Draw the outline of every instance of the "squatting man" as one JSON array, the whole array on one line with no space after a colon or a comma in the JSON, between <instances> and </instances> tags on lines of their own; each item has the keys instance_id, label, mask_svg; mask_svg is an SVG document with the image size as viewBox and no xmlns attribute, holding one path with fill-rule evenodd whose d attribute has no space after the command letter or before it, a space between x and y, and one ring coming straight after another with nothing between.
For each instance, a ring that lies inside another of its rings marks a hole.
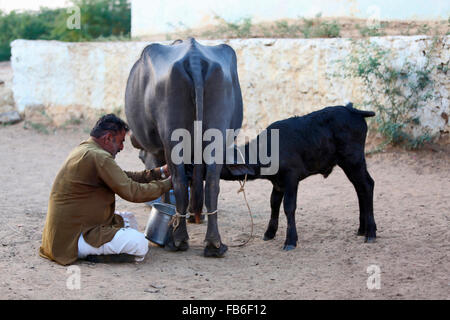
<instances>
[{"instance_id":1,"label":"squatting man","mask_svg":"<svg viewBox=\"0 0 450 320\"><path fill-rule=\"evenodd\" d=\"M65 266L79 259L106 259L102 261L117 261L117 257L131 261L142 261L148 251L148 242L143 233L137 231L137 222L132 213L115 211L115 194L128 201L139 203L153 200L172 189L171 177L167 165L159 168L137 172L123 171L115 161L116 154L121 151L129 128L125 122L113 114L108 114L99 119L90 133L90 137L79 145L70 153L56 177L49 198L48 208L39 255Z\"/></svg>"}]
</instances>

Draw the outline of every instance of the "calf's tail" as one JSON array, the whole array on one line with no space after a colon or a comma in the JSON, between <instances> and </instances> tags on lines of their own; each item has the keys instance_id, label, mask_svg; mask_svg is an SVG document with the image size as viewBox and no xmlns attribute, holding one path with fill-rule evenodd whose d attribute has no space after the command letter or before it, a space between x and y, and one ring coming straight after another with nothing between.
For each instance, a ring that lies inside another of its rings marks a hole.
<instances>
[{"instance_id":1,"label":"calf's tail","mask_svg":"<svg viewBox=\"0 0 450 320\"><path fill-rule=\"evenodd\" d=\"M366 111L360 110L353 108L353 104L350 102L345 106L350 112L358 114L364 117L371 117L375 116L375 112L371 111Z\"/></svg>"}]
</instances>

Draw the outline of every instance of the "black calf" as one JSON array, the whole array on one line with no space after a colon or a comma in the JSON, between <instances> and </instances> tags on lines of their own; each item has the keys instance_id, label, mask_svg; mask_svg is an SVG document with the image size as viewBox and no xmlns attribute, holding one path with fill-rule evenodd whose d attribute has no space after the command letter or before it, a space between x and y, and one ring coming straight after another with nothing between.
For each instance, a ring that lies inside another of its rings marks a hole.
<instances>
[{"instance_id":1,"label":"black calf","mask_svg":"<svg viewBox=\"0 0 450 320\"><path fill-rule=\"evenodd\" d=\"M301 117L294 117L276 122L267 127L268 135L267 147L270 155L270 129L279 129L279 169L277 173L272 175L261 175L261 168L265 166L258 160L256 164L249 164L249 144L257 143L259 136L248 144L239 148L245 149L245 165L232 164L224 166L222 171L221 178L227 180L243 180L246 173L248 179L267 179L272 182L273 188L270 201L271 207L271 218L264 236L264 240L269 240L274 238L278 228L278 220L280 207L283 199L284 209L287 219L287 232L284 250L290 250L296 247L298 239L296 228L295 219L298 185L300 181L313 174L321 174L327 177L335 165L340 166L355 188L358 197L360 213L360 224L357 235L365 235L365 242L374 242L376 237L376 226L373 214L373 196L374 182L367 171L364 150L367 131L367 125L364 118L375 116L373 112L356 110L351 103L345 106L328 107Z\"/></svg>"}]
</instances>

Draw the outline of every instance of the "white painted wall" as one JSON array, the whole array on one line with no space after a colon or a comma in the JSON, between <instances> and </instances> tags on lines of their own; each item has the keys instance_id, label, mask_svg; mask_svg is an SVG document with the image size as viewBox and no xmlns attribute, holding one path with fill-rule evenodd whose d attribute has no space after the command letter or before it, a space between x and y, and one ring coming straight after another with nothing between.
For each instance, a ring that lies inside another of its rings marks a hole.
<instances>
[{"instance_id":1,"label":"white painted wall","mask_svg":"<svg viewBox=\"0 0 450 320\"><path fill-rule=\"evenodd\" d=\"M321 12L323 17L346 17L391 20L413 19L418 20L447 19L450 15L450 0L319 0L195 0L131 0L132 8L132 37L173 32L175 27L179 27L180 23L190 28L200 28L217 23L214 18L216 14L229 21L235 21L244 17L251 17L254 23L283 19L303 17L312 17Z\"/></svg>"},{"instance_id":2,"label":"white painted wall","mask_svg":"<svg viewBox=\"0 0 450 320\"><path fill-rule=\"evenodd\" d=\"M342 74L342 67L335 61L346 57L353 49L354 44L348 39L333 38L331 39L255 39L205 40L199 42L205 45L215 45L226 42L236 51L239 77L244 103L244 129L262 129L274 121L296 115L301 115L331 105L343 104L349 101L360 102L366 100L361 82L355 79L334 78L332 74ZM16 105L20 112L35 106L42 106L58 126L73 117L77 117L104 109L123 108L126 83L131 68L148 42L130 42L66 43L54 41L35 41L17 40L12 43L12 65L14 73L13 88ZM423 128L436 133L450 130L449 123L444 119L443 114L450 115L450 79L447 74L435 69L431 76L435 84L432 94L433 100L428 102L419 115ZM431 41L430 37L423 36L401 37L370 38L381 46L393 50L399 60L417 63L424 60L422 52ZM448 65L450 58L450 36L445 36L433 65Z\"/></svg>"}]
</instances>

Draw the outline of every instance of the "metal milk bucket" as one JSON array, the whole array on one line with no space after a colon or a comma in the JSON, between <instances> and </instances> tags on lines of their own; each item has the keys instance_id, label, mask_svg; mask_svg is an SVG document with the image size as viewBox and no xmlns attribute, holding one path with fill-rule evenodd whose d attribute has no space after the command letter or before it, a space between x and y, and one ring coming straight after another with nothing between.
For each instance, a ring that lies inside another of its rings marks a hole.
<instances>
[{"instance_id":1,"label":"metal milk bucket","mask_svg":"<svg viewBox=\"0 0 450 320\"><path fill-rule=\"evenodd\" d=\"M176 212L176 208L174 205L163 203L153 203L152 207L144 233L146 238L151 241L160 245L164 245L167 239L169 227L169 222L173 216Z\"/></svg>"}]
</instances>

